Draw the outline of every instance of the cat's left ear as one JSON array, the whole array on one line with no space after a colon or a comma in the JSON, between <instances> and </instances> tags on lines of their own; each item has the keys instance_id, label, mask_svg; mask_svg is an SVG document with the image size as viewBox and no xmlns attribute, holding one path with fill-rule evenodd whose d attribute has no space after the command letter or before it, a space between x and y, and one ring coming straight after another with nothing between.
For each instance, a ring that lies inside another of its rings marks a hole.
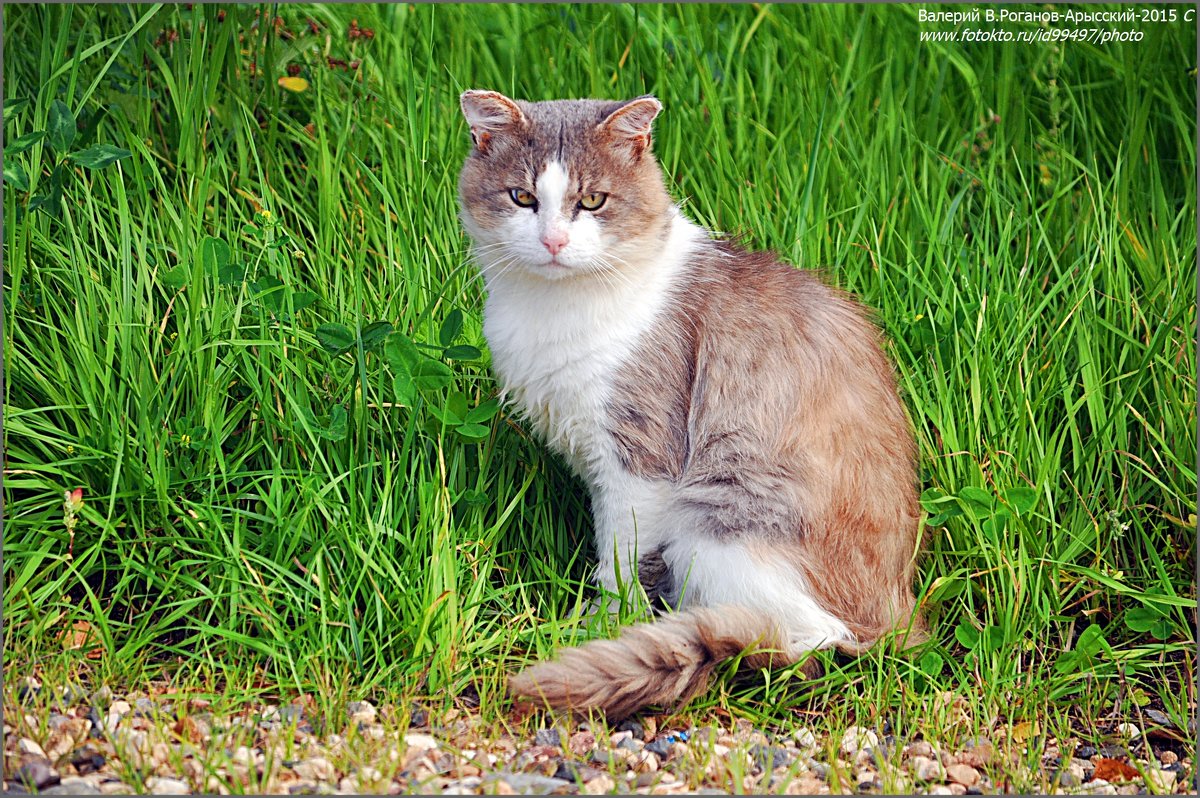
<instances>
[{"instance_id":1,"label":"cat's left ear","mask_svg":"<svg viewBox=\"0 0 1200 798\"><path fill-rule=\"evenodd\" d=\"M627 102L608 115L599 125L599 129L609 135L617 146L626 151L635 161L650 148L652 123L662 109L662 104L653 96L647 95Z\"/></svg>"}]
</instances>

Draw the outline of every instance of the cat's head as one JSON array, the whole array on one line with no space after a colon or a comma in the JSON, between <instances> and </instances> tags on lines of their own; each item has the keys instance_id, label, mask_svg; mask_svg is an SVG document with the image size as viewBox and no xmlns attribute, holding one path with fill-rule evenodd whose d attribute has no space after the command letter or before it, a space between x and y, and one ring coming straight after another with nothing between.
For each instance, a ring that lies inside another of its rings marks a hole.
<instances>
[{"instance_id":1,"label":"cat's head","mask_svg":"<svg viewBox=\"0 0 1200 798\"><path fill-rule=\"evenodd\" d=\"M672 205L650 147L651 124L663 106L650 95L623 102L591 100L564 100L533 103L513 100L493 91L465 91L460 100L474 143L459 178L463 222L474 240L480 268L490 276L512 269L550 279L627 270L660 252L672 214Z\"/></svg>"}]
</instances>

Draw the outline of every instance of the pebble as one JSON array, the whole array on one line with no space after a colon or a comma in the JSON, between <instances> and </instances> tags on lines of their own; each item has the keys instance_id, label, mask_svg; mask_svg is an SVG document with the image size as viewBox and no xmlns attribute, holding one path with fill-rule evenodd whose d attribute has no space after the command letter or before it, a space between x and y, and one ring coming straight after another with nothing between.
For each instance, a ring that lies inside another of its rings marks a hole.
<instances>
[{"instance_id":1,"label":"pebble","mask_svg":"<svg viewBox=\"0 0 1200 798\"><path fill-rule=\"evenodd\" d=\"M103 710L108 708L114 700L114 694L111 688L106 685L104 685L92 693L90 697L90 702L93 706Z\"/></svg>"},{"instance_id":2,"label":"pebble","mask_svg":"<svg viewBox=\"0 0 1200 798\"><path fill-rule=\"evenodd\" d=\"M623 732L628 731L635 740L644 741L644 730L642 725L636 721L630 719L626 719L619 724L616 728L616 732Z\"/></svg>"},{"instance_id":3,"label":"pebble","mask_svg":"<svg viewBox=\"0 0 1200 798\"><path fill-rule=\"evenodd\" d=\"M573 784L577 782L586 783L605 771L596 768L576 763L560 760L552 778Z\"/></svg>"},{"instance_id":4,"label":"pebble","mask_svg":"<svg viewBox=\"0 0 1200 798\"><path fill-rule=\"evenodd\" d=\"M347 706L347 713L351 722L366 724L373 723L377 716L377 710L370 702L365 700L350 702Z\"/></svg>"},{"instance_id":5,"label":"pebble","mask_svg":"<svg viewBox=\"0 0 1200 798\"><path fill-rule=\"evenodd\" d=\"M19 766L13 775L14 780L30 788L41 790L46 787L60 783L60 777L58 773L45 758L29 759Z\"/></svg>"},{"instance_id":6,"label":"pebble","mask_svg":"<svg viewBox=\"0 0 1200 798\"><path fill-rule=\"evenodd\" d=\"M909 761L909 767L910 771L919 781L928 782L941 781L945 774L945 770L937 760L929 757L919 755L912 757Z\"/></svg>"},{"instance_id":7,"label":"pebble","mask_svg":"<svg viewBox=\"0 0 1200 798\"><path fill-rule=\"evenodd\" d=\"M811 751L816 749L818 745L818 741L812 731L805 727L798 727L792 735L797 747L803 751Z\"/></svg>"},{"instance_id":8,"label":"pebble","mask_svg":"<svg viewBox=\"0 0 1200 798\"><path fill-rule=\"evenodd\" d=\"M665 737L659 737L645 745L645 750L649 751L657 755L664 760L670 756L671 747L672 743Z\"/></svg>"},{"instance_id":9,"label":"pebble","mask_svg":"<svg viewBox=\"0 0 1200 798\"><path fill-rule=\"evenodd\" d=\"M1085 745L1081 744L1076 750L1075 755L1078 758L1086 760L1090 759L1097 754L1097 749L1090 745Z\"/></svg>"},{"instance_id":10,"label":"pebble","mask_svg":"<svg viewBox=\"0 0 1200 798\"><path fill-rule=\"evenodd\" d=\"M960 763L976 768L984 768L990 763L996 751L990 739L979 737L968 741L965 745L964 750L957 755Z\"/></svg>"},{"instance_id":11,"label":"pebble","mask_svg":"<svg viewBox=\"0 0 1200 798\"><path fill-rule=\"evenodd\" d=\"M1096 779L1082 784L1082 789L1086 791L1090 794L1116 794L1116 788L1110 783L1101 779Z\"/></svg>"},{"instance_id":12,"label":"pebble","mask_svg":"<svg viewBox=\"0 0 1200 798\"><path fill-rule=\"evenodd\" d=\"M905 759L917 757L932 758L936 755L931 744L926 741L915 741L906 746L904 753Z\"/></svg>"},{"instance_id":13,"label":"pebble","mask_svg":"<svg viewBox=\"0 0 1200 798\"><path fill-rule=\"evenodd\" d=\"M878 734L868 729L857 726L850 726L843 736L840 748L841 753L848 756L852 756L862 749L877 746L879 742Z\"/></svg>"},{"instance_id":14,"label":"pebble","mask_svg":"<svg viewBox=\"0 0 1200 798\"><path fill-rule=\"evenodd\" d=\"M286 724L298 723L305 719L305 708L301 705L296 703L292 703L280 710L280 721Z\"/></svg>"},{"instance_id":15,"label":"pebble","mask_svg":"<svg viewBox=\"0 0 1200 798\"><path fill-rule=\"evenodd\" d=\"M422 734L406 734L404 737L405 744L408 748L421 751L436 750L440 747L438 741L430 735Z\"/></svg>"},{"instance_id":16,"label":"pebble","mask_svg":"<svg viewBox=\"0 0 1200 798\"><path fill-rule=\"evenodd\" d=\"M595 736L589 731L580 731L570 737L568 743L568 747L571 752L577 756L582 756L592 750L595 746Z\"/></svg>"},{"instance_id":17,"label":"pebble","mask_svg":"<svg viewBox=\"0 0 1200 798\"><path fill-rule=\"evenodd\" d=\"M178 779L170 778L151 777L146 780L146 786L149 793L155 795L186 795L192 792L189 786L184 782Z\"/></svg>"},{"instance_id":18,"label":"pebble","mask_svg":"<svg viewBox=\"0 0 1200 798\"><path fill-rule=\"evenodd\" d=\"M964 764L953 764L946 768L947 777L953 782L967 786L972 786L980 781L980 775L974 767Z\"/></svg>"},{"instance_id":19,"label":"pebble","mask_svg":"<svg viewBox=\"0 0 1200 798\"><path fill-rule=\"evenodd\" d=\"M751 747L751 755L760 768L765 771L772 771L777 768L785 767L789 764L790 758L786 749L774 746L767 746L759 744Z\"/></svg>"},{"instance_id":20,"label":"pebble","mask_svg":"<svg viewBox=\"0 0 1200 798\"><path fill-rule=\"evenodd\" d=\"M111 703L108 708L110 715L115 714L122 717L128 714L133 710L131 706L126 700L118 700Z\"/></svg>"},{"instance_id":21,"label":"pebble","mask_svg":"<svg viewBox=\"0 0 1200 798\"><path fill-rule=\"evenodd\" d=\"M73 777L63 778L59 784L39 791L44 795L97 795L101 794L99 789L84 779Z\"/></svg>"},{"instance_id":22,"label":"pebble","mask_svg":"<svg viewBox=\"0 0 1200 798\"><path fill-rule=\"evenodd\" d=\"M561 738L560 733L557 729L551 728L539 728L535 734L535 744L540 746L557 747L561 747Z\"/></svg>"},{"instance_id":23,"label":"pebble","mask_svg":"<svg viewBox=\"0 0 1200 798\"><path fill-rule=\"evenodd\" d=\"M1177 763L1179 760L1179 756L1174 751L1168 750L1163 750L1158 753L1158 758L1161 764L1166 765L1171 765Z\"/></svg>"},{"instance_id":24,"label":"pebble","mask_svg":"<svg viewBox=\"0 0 1200 798\"><path fill-rule=\"evenodd\" d=\"M304 779L315 782L326 781L332 781L336 776L336 772L329 760L322 757L315 757L299 763L293 768L297 775Z\"/></svg>"},{"instance_id":25,"label":"pebble","mask_svg":"<svg viewBox=\"0 0 1200 798\"><path fill-rule=\"evenodd\" d=\"M159 711L154 702L147 698L142 697L135 700L133 707L135 717L152 717Z\"/></svg>"},{"instance_id":26,"label":"pebble","mask_svg":"<svg viewBox=\"0 0 1200 798\"><path fill-rule=\"evenodd\" d=\"M635 753L640 753L646 745L638 739L631 737L627 737L617 742L617 748L623 750Z\"/></svg>"},{"instance_id":27,"label":"pebble","mask_svg":"<svg viewBox=\"0 0 1200 798\"><path fill-rule=\"evenodd\" d=\"M1146 717L1154 723L1169 728L1174 728L1175 725L1168 715L1160 710L1152 709L1147 709L1145 712Z\"/></svg>"},{"instance_id":28,"label":"pebble","mask_svg":"<svg viewBox=\"0 0 1200 798\"><path fill-rule=\"evenodd\" d=\"M493 784L498 787L502 784L512 790L509 794L536 795L550 795L566 787L572 783L559 777L548 777L534 774L502 773L494 773L482 779L483 785ZM600 772L592 777L593 780L600 775L607 775Z\"/></svg>"},{"instance_id":29,"label":"pebble","mask_svg":"<svg viewBox=\"0 0 1200 798\"><path fill-rule=\"evenodd\" d=\"M1126 722L1118 725L1116 729L1118 734L1132 741L1138 739L1141 735L1141 731L1136 725Z\"/></svg>"},{"instance_id":30,"label":"pebble","mask_svg":"<svg viewBox=\"0 0 1200 798\"><path fill-rule=\"evenodd\" d=\"M39 758L44 760L48 758L45 752L37 742L28 738L21 738L18 743L17 749L20 754Z\"/></svg>"},{"instance_id":31,"label":"pebble","mask_svg":"<svg viewBox=\"0 0 1200 798\"><path fill-rule=\"evenodd\" d=\"M584 784L584 792L591 794L603 794L611 792L615 789L616 785L612 777L606 773L603 773Z\"/></svg>"},{"instance_id":32,"label":"pebble","mask_svg":"<svg viewBox=\"0 0 1200 798\"><path fill-rule=\"evenodd\" d=\"M1174 771L1160 770L1151 769L1146 771L1145 779L1147 786L1151 788L1158 793L1169 793L1173 791L1176 783L1177 775Z\"/></svg>"}]
</instances>

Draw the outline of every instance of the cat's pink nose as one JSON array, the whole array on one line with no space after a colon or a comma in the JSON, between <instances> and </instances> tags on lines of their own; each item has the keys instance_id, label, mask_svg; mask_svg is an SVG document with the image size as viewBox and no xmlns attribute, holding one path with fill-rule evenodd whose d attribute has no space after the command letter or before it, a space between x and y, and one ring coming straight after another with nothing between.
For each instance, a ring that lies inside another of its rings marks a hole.
<instances>
[{"instance_id":1,"label":"cat's pink nose","mask_svg":"<svg viewBox=\"0 0 1200 798\"><path fill-rule=\"evenodd\" d=\"M551 254L556 256L559 252L567 246L569 239L567 233L562 230L557 230L543 235L541 239L542 243Z\"/></svg>"}]
</instances>

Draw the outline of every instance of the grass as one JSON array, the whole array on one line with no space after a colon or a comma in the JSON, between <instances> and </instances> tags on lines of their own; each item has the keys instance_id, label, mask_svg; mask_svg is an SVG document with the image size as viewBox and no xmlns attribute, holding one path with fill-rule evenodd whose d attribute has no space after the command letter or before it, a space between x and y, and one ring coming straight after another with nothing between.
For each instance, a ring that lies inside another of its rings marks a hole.
<instances>
[{"instance_id":1,"label":"grass","mask_svg":"<svg viewBox=\"0 0 1200 798\"><path fill-rule=\"evenodd\" d=\"M887 722L906 733L955 734L1037 722L1040 735L1102 736L1111 710L1128 717L1152 703L1183 724L1194 712L1196 361L1195 27L1147 24L1142 43L1041 45L920 43L916 8L832 6L8 6L4 10L5 140L48 127L55 99L80 118L80 141L113 144L133 154L100 171L67 165L59 218L27 205L50 186L57 156L46 139L4 160L26 168L31 188L4 191L5 681L33 672L124 686L162 679L229 695L310 691L333 703L361 696L432 697L444 707L475 693L489 723L514 723L501 696L504 673L579 636L611 633L571 619L588 597L589 522L581 487L510 417L485 412L494 388L481 331L481 295L456 216L455 178L469 140L456 103L461 90L483 86L526 98L657 95L665 104L654 145L676 195L696 220L824 273L878 310L917 432L929 525L918 585L934 641L909 655L875 652L854 661L822 654L826 674L812 681L787 671L723 680L686 711L699 721L741 716L774 726ZM82 486L84 503L72 535L64 521L63 493ZM485 404L483 434L446 415ZM938 702L943 691L967 700L966 722ZM292 64L309 85L298 93L277 85Z\"/></svg>"}]
</instances>

